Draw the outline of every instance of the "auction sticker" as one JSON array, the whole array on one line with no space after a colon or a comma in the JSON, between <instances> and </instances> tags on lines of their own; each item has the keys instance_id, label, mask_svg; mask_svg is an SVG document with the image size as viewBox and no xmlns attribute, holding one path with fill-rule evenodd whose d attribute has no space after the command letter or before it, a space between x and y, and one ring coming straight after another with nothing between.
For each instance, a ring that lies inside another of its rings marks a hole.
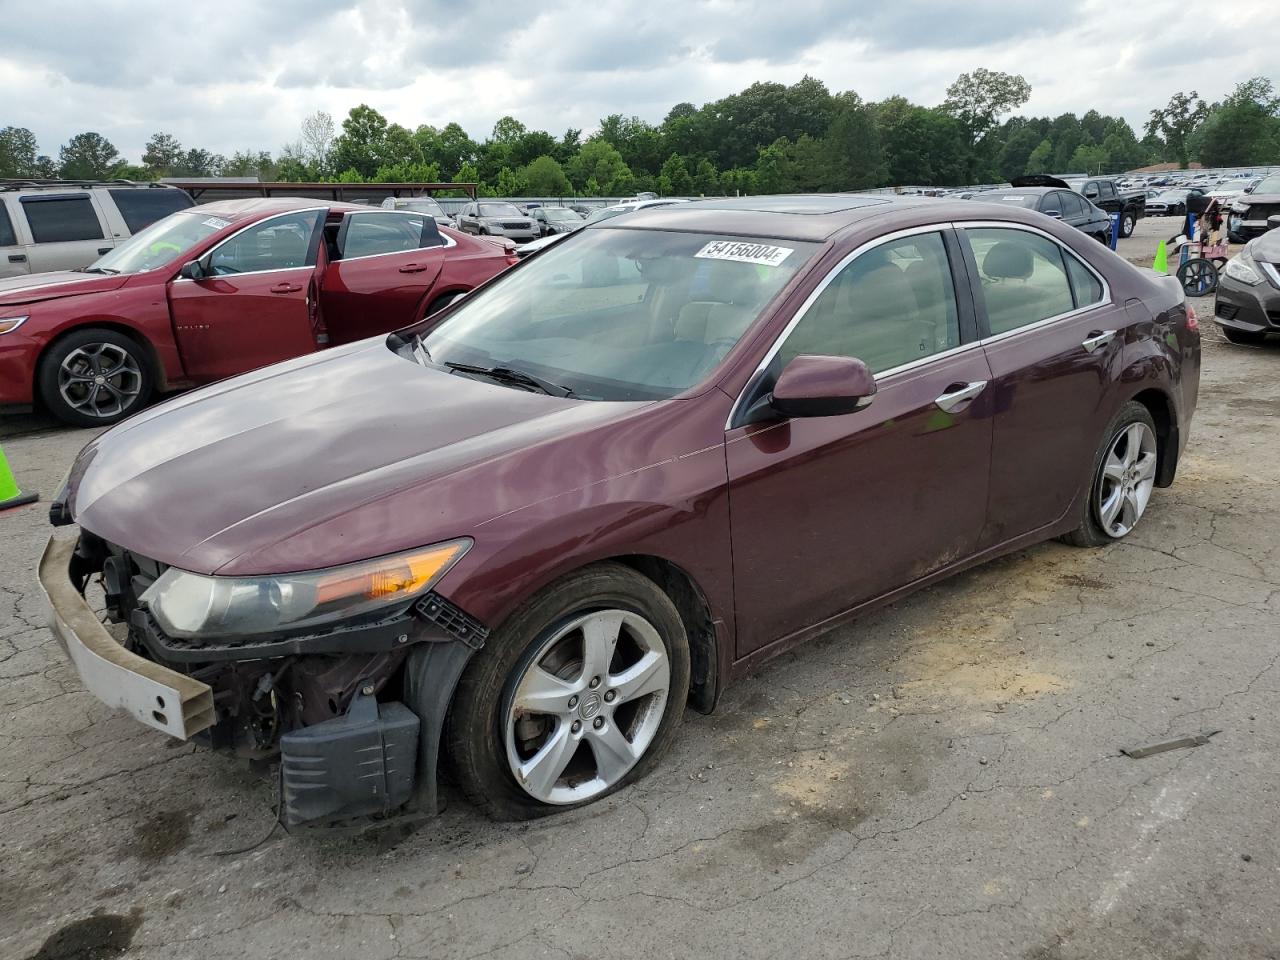
<instances>
[{"instance_id":1,"label":"auction sticker","mask_svg":"<svg viewBox=\"0 0 1280 960\"><path fill-rule=\"evenodd\" d=\"M209 217L202 221L203 225L209 226L218 229L224 228L230 225L231 221L225 220L215 217Z\"/></svg>"},{"instance_id":2,"label":"auction sticker","mask_svg":"<svg viewBox=\"0 0 1280 960\"><path fill-rule=\"evenodd\" d=\"M795 250L793 248L741 241L711 241L695 254L696 258L715 259L770 266L778 266Z\"/></svg>"}]
</instances>

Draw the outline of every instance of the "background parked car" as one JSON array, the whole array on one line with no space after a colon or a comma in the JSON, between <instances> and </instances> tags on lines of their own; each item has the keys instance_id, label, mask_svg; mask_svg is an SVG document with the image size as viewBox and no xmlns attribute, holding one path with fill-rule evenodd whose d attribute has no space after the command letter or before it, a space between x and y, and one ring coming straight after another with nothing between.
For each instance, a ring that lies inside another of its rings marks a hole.
<instances>
[{"instance_id":1,"label":"background parked car","mask_svg":"<svg viewBox=\"0 0 1280 960\"><path fill-rule=\"evenodd\" d=\"M1047 187L1026 186L996 189L975 193L971 199L981 201L1002 203L1037 211L1059 220L1104 243L1109 243L1111 224L1108 214L1072 190Z\"/></svg>"},{"instance_id":2,"label":"background parked car","mask_svg":"<svg viewBox=\"0 0 1280 960\"><path fill-rule=\"evenodd\" d=\"M1120 189L1113 180L1105 177L1071 181L1069 185L1091 203L1109 214L1121 213L1120 236L1127 237L1131 236L1138 220L1146 216L1146 188L1144 183L1131 190Z\"/></svg>"},{"instance_id":3,"label":"background parked car","mask_svg":"<svg viewBox=\"0 0 1280 960\"><path fill-rule=\"evenodd\" d=\"M1189 196L1203 196L1207 191L1203 188L1199 187L1170 189L1162 191L1154 198L1148 200L1146 206L1147 214L1153 216L1185 216L1187 209L1187 200Z\"/></svg>"},{"instance_id":4,"label":"background parked car","mask_svg":"<svg viewBox=\"0 0 1280 960\"><path fill-rule=\"evenodd\" d=\"M1250 241L1221 271L1216 291L1214 319L1227 339L1235 343L1258 344L1269 334L1280 333L1280 229L1273 229Z\"/></svg>"},{"instance_id":5,"label":"background parked car","mask_svg":"<svg viewBox=\"0 0 1280 960\"><path fill-rule=\"evenodd\" d=\"M168 185L131 183L127 181L52 181L0 180L0 278L57 270L74 270L88 265L133 234L176 211L193 206L194 202L186 192Z\"/></svg>"},{"instance_id":6,"label":"background parked car","mask_svg":"<svg viewBox=\"0 0 1280 960\"><path fill-rule=\"evenodd\" d=\"M110 424L138 410L153 392L205 383L320 349L390 331L427 315L516 262L511 241L477 240L443 229L428 215L292 197L212 203L174 214L132 237L83 271L0 280L0 406L28 407L37 400L62 421L88 426Z\"/></svg>"},{"instance_id":7,"label":"background parked car","mask_svg":"<svg viewBox=\"0 0 1280 960\"><path fill-rule=\"evenodd\" d=\"M390 197L382 201L381 208L429 214L435 219L438 225L446 227L456 227L455 219L448 215L434 198L424 196L409 198Z\"/></svg>"},{"instance_id":8,"label":"background parked car","mask_svg":"<svg viewBox=\"0 0 1280 960\"><path fill-rule=\"evenodd\" d=\"M464 232L482 236L503 236L519 241L532 240L539 235L539 229L534 219L509 202L495 201L480 201L467 204L459 214L457 220L458 228Z\"/></svg>"},{"instance_id":9,"label":"background parked car","mask_svg":"<svg viewBox=\"0 0 1280 960\"><path fill-rule=\"evenodd\" d=\"M1249 193L1238 196L1229 204L1228 229L1231 242L1242 243L1266 233L1271 227L1269 219L1280 214L1280 173L1273 173L1262 179Z\"/></svg>"},{"instance_id":10,"label":"background parked car","mask_svg":"<svg viewBox=\"0 0 1280 960\"><path fill-rule=\"evenodd\" d=\"M581 227L584 219L580 214L570 208L558 206L541 206L533 208L530 212L538 227L541 236L571 232Z\"/></svg>"}]
</instances>

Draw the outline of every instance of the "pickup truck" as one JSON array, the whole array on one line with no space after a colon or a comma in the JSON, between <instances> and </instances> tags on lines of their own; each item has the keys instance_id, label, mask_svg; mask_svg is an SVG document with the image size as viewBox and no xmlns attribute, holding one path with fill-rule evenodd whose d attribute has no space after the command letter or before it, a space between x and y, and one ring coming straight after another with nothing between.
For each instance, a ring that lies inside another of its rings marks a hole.
<instances>
[{"instance_id":1,"label":"pickup truck","mask_svg":"<svg viewBox=\"0 0 1280 960\"><path fill-rule=\"evenodd\" d=\"M1083 196L1094 205L1110 214L1121 212L1120 236L1127 238L1132 235L1137 221L1146 215L1146 190L1121 191L1114 180L1105 178L1073 179L1069 181L1048 175L1036 174L1015 178L1010 184L1015 187L1051 187L1071 189Z\"/></svg>"}]
</instances>

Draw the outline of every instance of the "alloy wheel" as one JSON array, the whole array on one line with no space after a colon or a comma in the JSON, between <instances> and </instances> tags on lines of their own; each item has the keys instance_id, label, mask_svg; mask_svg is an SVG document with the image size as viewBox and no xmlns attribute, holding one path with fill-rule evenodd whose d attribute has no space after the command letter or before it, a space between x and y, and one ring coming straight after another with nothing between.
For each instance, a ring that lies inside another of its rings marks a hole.
<instances>
[{"instance_id":1,"label":"alloy wheel","mask_svg":"<svg viewBox=\"0 0 1280 960\"><path fill-rule=\"evenodd\" d=\"M607 609L578 616L551 632L517 678L506 712L504 727L508 765L516 781L528 795L547 804L570 804L592 799L616 785L641 759L660 729L670 686L670 662L660 634L647 619L629 610Z\"/></svg>"},{"instance_id":2,"label":"alloy wheel","mask_svg":"<svg viewBox=\"0 0 1280 960\"><path fill-rule=\"evenodd\" d=\"M1095 500L1099 524L1107 535L1116 539L1126 536L1134 527L1145 511L1153 490L1157 461L1157 448L1155 434L1146 423L1134 422L1122 428L1112 440L1099 473Z\"/></svg>"},{"instance_id":3,"label":"alloy wheel","mask_svg":"<svg viewBox=\"0 0 1280 960\"><path fill-rule=\"evenodd\" d=\"M58 368L58 387L61 397L73 410L90 417L105 419L117 416L129 408L137 399L143 388L143 375L138 360L128 350L114 343L101 342L84 344L69 352Z\"/></svg>"}]
</instances>

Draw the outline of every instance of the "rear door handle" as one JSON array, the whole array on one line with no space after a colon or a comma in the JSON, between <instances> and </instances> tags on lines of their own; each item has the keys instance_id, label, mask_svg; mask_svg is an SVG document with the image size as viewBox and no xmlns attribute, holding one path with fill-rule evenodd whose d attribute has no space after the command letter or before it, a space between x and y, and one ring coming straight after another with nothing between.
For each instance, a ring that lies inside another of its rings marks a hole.
<instances>
[{"instance_id":1,"label":"rear door handle","mask_svg":"<svg viewBox=\"0 0 1280 960\"><path fill-rule=\"evenodd\" d=\"M989 381L983 380L962 384L954 384L934 401L939 408L946 412L954 412L979 395L985 388Z\"/></svg>"},{"instance_id":2,"label":"rear door handle","mask_svg":"<svg viewBox=\"0 0 1280 960\"><path fill-rule=\"evenodd\" d=\"M422 272L427 269L428 265L424 264L411 263L400 267L398 272L405 273L413 273Z\"/></svg>"},{"instance_id":3,"label":"rear door handle","mask_svg":"<svg viewBox=\"0 0 1280 960\"><path fill-rule=\"evenodd\" d=\"M1116 336L1117 330L1108 330L1104 331L1092 331L1086 339L1082 341L1082 346L1087 352L1092 353L1109 343Z\"/></svg>"},{"instance_id":4,"label":"rear door handle","mask_svg":"<svg viewBox=\"0 0 1280 960\"><path fill-rule=\"evenodd\" d=\"M27 256L22 254L8 255L8 261L12 263L23 263L27 262Z\"/></svg>"},{"instance_id":5,"label":"rear door handle","mask_svg":"<svg viewBox=\"0 0 1280 960\"><path fill-rule=\"evenodd\" d=\"M112 251L113 247L101 247L97 249L98 255L104 255Z\"/></svg>"},{"instance_id":6,"label":"rear door handle","mask_svg":"<svg viewBox=\"0 0 1280 960\"><path fill-rule=\"evenodd\" d=\"M270 288L270 292L274 294L286 294L299 292L303 289L301 285L287 282L282 282Z\"/></svg>"}]
</instances>

